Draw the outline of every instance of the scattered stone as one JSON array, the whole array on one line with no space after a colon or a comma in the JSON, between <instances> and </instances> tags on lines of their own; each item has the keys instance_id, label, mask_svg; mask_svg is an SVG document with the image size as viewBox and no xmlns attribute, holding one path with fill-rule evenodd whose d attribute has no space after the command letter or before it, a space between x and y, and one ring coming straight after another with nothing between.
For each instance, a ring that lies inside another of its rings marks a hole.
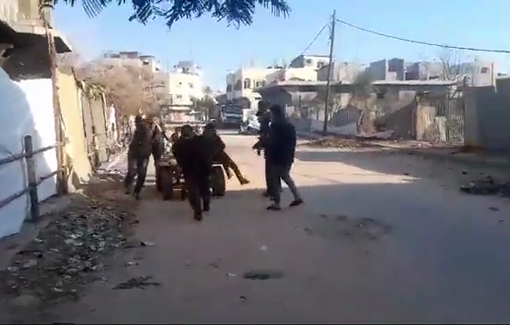
<instances>
[{"instance_id":1,"label":"scattered stone","mask_svg":"<svg viewBox=\"0 0 510 325\"><path fill-rule=\"evenodd\" d=\"M463 192L476 195L493 195L510 196L510 182L501 182L497 181L491 177L488 176L483 179L475 181L472 181L467 184L461 186L460 189Z\"/></svg>"},{"instance_id":2,"label":"scattered stone","mask_svg":"<svg viewBox=\"0 0 510 325\"><path fill-rule=\"evenodd\" d=\"M259 280L278 279L283 278L283 272L277 271L250 271L244 273L243 276L244 279L255 280Z\"/></svg>"},{"instance_id":3,"label":"scattered stone","mask_svg":"<svg viewBox=\"0 0 510 325\"><path fill-rule=\"evenodd\" d=\"M160 286L161 284L162 283L152 281L148 281L153 278L150 276L146 276L148 277L142 277L132 278L125 282L121 283L117 285L112 289L117 290L121 290L132 289L136 288L144 290L147 287L152 286L150 287Z\"/></svg>"},{"instance_id":4,"label":"scattered stone","mask_svg":"<svg viewBox=\"0 0 510 325\"><path fill-rule=\"evenodd\" d=\"M236 273L228 273L227 276L231 278L234 277L238 276L237 275Z\"/></svg>"},{"instance_id":5,"label":"scattered stone","mask_svg":"<svg viewBox=\"0 0 510 325\"><path fill-rule=\"evenodd\" d=\"M107 202L99 197L83 196L75 199L70 207L56 213L50 218L54 220L40 231L38 237L28 244L14 256L10 266L0 272L0 295L6 298L24 299L23 297L32 297L44 304L49 304L67 299L76 300L85 285L99 279L93 273L105 267L101 260L126 241L124 233L128 230L125 226L131 215L132 208L124 202Z\"/></svg>"},{"instance_id":6,"label":"scattered stone","mask_svg":"<svg viewBox=\"0 0 510 325\"><path fill-rule=\"evenodd\" d=\"M138 265L138 263L133 261L130 261L125 264L125 265L129 267L130 266L134 266Z\"/></svg>"},{"instance_id":7,"label":"scattered stone","mask_svg":"<svg viewBox=\"0 0 510 325\"><path fill-rule=\"evenodd\" d=\"M330 148L360 148L375 147L370 144L359 139L354 139L335 137L326 137L314 140L311 140L304 145L309 147Z\"/></svg>"},{"instance_id":8,"label":"scattered stone","mask_svg":"<svg viewBox=\"0 0 510 325\"><path fill-rule=\"evenodd\" d=\"M489 207L489 210L494 211L499 211L500 209L496 207Z\"/></svg>"},{"instance_id":9,"label":"scattered stone","mask_svg":"<svg viewBox=\"0 0 510 325\"><path fill-rule=\"evenodd\" d=\"M150 247L154 246L155 244L155 243L147 241L141 241L141 246Z\"/></svg>"}]
</instances>

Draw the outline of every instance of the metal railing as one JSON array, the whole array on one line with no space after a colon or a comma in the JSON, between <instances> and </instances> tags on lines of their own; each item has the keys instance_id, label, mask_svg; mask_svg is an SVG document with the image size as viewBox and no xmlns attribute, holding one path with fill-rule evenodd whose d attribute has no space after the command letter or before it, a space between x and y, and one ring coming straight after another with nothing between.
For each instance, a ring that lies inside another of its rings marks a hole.
<instances>
[{"instance_id":1,"label":"metal railing","mask_svg":"<svg viewBox=\"0 0 510 325\"><path fill-rule=\"evenodd\" d=\"M25 159L27 175L28 186L20 191L11 195L8 197L0 201L0 209L20 197L27 193L29 194L30 210L30 221L36 221L40 218L39 205L39 201L37 187L44 181L58 174L59 170L54 171L46 175L37 178L36 168L35 155L57 148L59 145L53 145L34 150L32 136L28 135L24 137L24 153L15 154L3 159L0 159L0 166Z\"/></svg>"}]
</instances>

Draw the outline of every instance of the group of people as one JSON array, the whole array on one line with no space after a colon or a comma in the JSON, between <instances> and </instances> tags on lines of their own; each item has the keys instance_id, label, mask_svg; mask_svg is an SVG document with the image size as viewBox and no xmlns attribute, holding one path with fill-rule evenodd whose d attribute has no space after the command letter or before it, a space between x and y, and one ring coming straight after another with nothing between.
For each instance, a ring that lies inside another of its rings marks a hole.
<instances>
[{"instance_id":1,"label":"group of people","mask_svg":"<svg viewBox=\"0 0 510 325\"><path fill-rule=\"evenodd\" d=\"M158 162L162 158L165 148L164 141L170 141L172 145L172 152L183 174L188 198L196 220L202 220L204 212L210 211L210 179L214 162L222 164L229 179L235 174L242 185L250 183L242 174L238 166L225 151L225 144L219 136L213 123L208 123L200 135L189 125L178 127L169 139L156 118L146 119L138 114L135 119L135 131L128 150L128 170L125 180L126 193L130 194L135 175L137 178L133 193L138 200L145 181L150 156L153 156L156 171L158 167ZM264 152L265 166L266 189L263 194L271 199L273 203L266 209L276 211L281 209L282 180L287 184L294 198L290 205L292 207L300 205L303 201L290 173L293 164L297 139L294 126L286 119L286 115L282 107L278 105L272 105L268 102L260 101L258 107L257 116L260 122L259 140L253 147L259 155ZM160 192L161 186L156 172L156 187Z\"/></svg>"},{"instance_id":2,"label":"group of people","mask_svg":"<svg viewBox=\"0 0 510 325\"><path fill-rule=\"evenodd\" d=\"M130 194L135 175L137 179L133 192L135 198L139 199L141 191L144 185L150 156L153 156L156 172L158 168L158 162L162 158L165 148L164 140L172 142L172 152L183 175L190 204L194 211L195 220L202 220L202 212L210 210L210 178L214 161L222 164L229 180L232 176L232 170L242 185L250 183L243 175L238 166L225 151L225 145L217 132L214 124L210 123L206 125L202 134L198 134L190 125L185 125L176 129L169 139L156 118L145 119L139 114L135 118L135 131L128 150L128 170L125 180L126 194ZM157 171L156 174L156 187L160 192L161 186Z\"/></svg>"},{"instance_id":3,"label":"group of people","mask_svg":"<svg viewBox=\"0 0 510 325\"><path fill-rule=\"evenodd\" d=\"M292 207L300 205L304 203L296 186L290 174L291 168L293 164L297 139L295 128L286 118L285 110L279 105L272 105L268 102L262 100L258 105L258 109L256 114L260 122L259 139L252 148L260 155L264 151L266 188L263 195L270 198L273 203L266 209L276 211L281 210L281 194L282 190L281 181L283 180L289 188L294 198L290 205Z\"/></svg>"}]
</instances>

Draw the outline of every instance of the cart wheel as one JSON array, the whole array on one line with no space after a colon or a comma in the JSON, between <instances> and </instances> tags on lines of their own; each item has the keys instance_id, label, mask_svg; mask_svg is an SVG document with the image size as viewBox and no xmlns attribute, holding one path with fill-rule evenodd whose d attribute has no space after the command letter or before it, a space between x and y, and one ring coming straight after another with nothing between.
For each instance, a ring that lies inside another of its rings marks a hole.
<instances>
[{"instance_id":1,"label":"cart wheel","mask_svg":"<svg viewBox=\"0 0 510 325\"><path fill-rule=\"evenodd\" d=\"M226 183L224 171L222 166L214 166L213 169L211 177L211 181L212 195L215 196L224 196L226 192Z\"/></svg>"},{"instance_id":2,"label":"cart wheel","mask_svg":"<svg viewBox=\"0 0 510 325\"><path fill-rule=\"evenodd\" d=\"M181 200L184 201L187 199L187 193L185 189L183 188L182 188L180 193L181 195Z\"/></svg>"},{"instance_id":3,"label":"cart wheel","mask_svg":"<svg viewBox=\"0 0 510 325\"><path fill-rule=\"evenodd\" d=\"M162 189L163 200L172 200L174 196L173 181L172 172L170 168L164 167L160 167L160 182Z\"/></svg>"}]
</instances>

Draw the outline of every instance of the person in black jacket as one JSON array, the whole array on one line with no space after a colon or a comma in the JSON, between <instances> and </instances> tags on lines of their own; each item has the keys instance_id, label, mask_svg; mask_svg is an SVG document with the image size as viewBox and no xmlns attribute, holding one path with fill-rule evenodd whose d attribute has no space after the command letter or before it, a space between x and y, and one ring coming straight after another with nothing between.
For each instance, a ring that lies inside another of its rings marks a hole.
<instances>
[{"instance_id":1,"label":"person in black jacket","mask_svg":"<svg viewBox=\"0 0 510 325\"><path fill-rule=\"evenodd\" d=\"M168 137L161 126L157 117L154 117L148 121L152 134L151 152L153 157L156 174L156 189L161 192L161 186L158 169L159 169L159 161L164 154L165 146L164 142L165 140L169 141Z\"/></svg>"},{"instance_id":2,"label":"person in black jacket","mask_svg":"<svg viewBox=\"0 0 510 325\"><path fill-rule=\"evenodd\" d=\"M210 211L210 178L212 169L214 150L214 145L209 138L199 135L195 135L191 125L183 125L182 130L181 137L173 144L172 149L175 158L183 173L185 181L185 185L188 193L189 202L194 211L194 218L199 221L203 219L202 211Z\"/></svg>"},{"instance_id":3,"label":"person in black jacket","mask_svg":"<svg viewBox=\"0 0 510 325\"><path fill-rule=\"evenodd\" d=\"M208 123L204 128L203 135L209 138L214 144L214 154L213 161L222 164L229 180L232 176L231 170L233 170L238 180L241 185L245 185L249 183L249 180L244 177L241 172L238 166L232 159L225 151L226 145L218 134L214 123Z\"/></svg>"},{"instance_id":4,"label":"person in black jacket","mask_svg":"<svg viewBox=\"0 0 510 325\"><path fill-rule=\"evenodd\" d=\"M134 189L134 194L137 200L144 185L147 171L148 163L151 154L152 144L151 137L152 139L152 134L150 128L147 123L139 114L135 118L135 130L132 141L129 145L128 154L128 170L125 179L125 186L126 194L131 194L131 187L135 176L137 176L136 183Z\"/></svg>"},{"instance_id":5,"label":"person in black jacket","mask_svg":"<svg viewBox=\"0 0 510 325\"><path fill-rule=\"evenodd\" d=\"M260 101L258 104L258 109L256 113L260 123L259 136L258 140L252 148L260 155L261 151L264 150L265 166L265 171L266 189L263 193L263 196L270 197L272 200L274 196L272 193L274 190L270 181L271 177L269 174L270 170L266 157L266 153L265 148L267 144L269 133L271 119L271 115L269 109L270 103L266 101ZM281 182L279 179L278 183L281 190Z\"/></svg>"},{"instance_id":6,"label":"person in black jacket","mask_svg":"<svg viewBox=\"0 0 510 325\"><path fill-rule=\"evenodd\" d=\"M291 168L294 161L295 150L297 141L295 128L291 123L287 121L283 108L277 104L270 107L271 117L271 123L267 142L265 146L266 160L270 170L269 174L271 187L273 189L272 196L274 203L267 208L269 210L280 210L280 199L281 179L287 184L294 197L293 202L289 205L292 207L304 203L295 184L290 174Z\"/></svg>"}]
</instances>

